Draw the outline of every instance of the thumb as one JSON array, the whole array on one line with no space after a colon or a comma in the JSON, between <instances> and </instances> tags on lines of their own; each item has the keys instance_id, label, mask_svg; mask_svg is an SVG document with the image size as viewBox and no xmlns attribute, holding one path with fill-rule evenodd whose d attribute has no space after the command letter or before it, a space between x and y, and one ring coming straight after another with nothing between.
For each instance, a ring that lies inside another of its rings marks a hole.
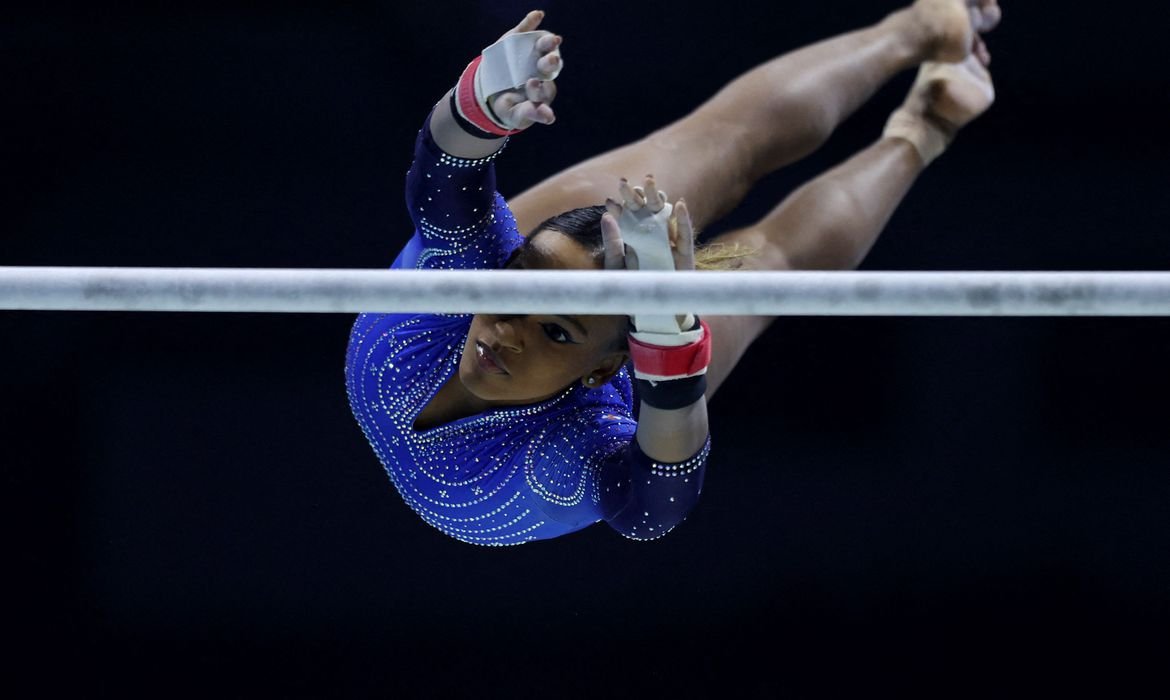
<instances>
[{"instance_id":1,"label":"thumb","mask_svg":"<svg viewBox=\"0 0 1170 700\"><path fill-rule=\"evenodd\" d=\"M529 12L518 25L504 34L504 36L520 33L533 31L538 28L544 17L544 12L540 10L535 10Z\"/></svg>"}]
</instances>

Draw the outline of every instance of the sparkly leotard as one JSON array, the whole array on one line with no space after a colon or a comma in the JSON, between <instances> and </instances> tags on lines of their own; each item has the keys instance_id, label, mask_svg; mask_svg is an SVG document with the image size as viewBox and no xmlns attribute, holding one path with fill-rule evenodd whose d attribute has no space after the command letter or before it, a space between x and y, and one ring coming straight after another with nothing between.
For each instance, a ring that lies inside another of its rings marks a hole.
<instances>
[{"instance_id":1,"label":"sparkly leotard","mask_svg":"<svg viewBox=\"0 0 1170 700\"><path fill-rule=\"evenodd\" d=\"M430 429L414 430L415 418L457 369L472 315L361 314L353 326L347 354L347 393L356 420L404 500L427 522L456 539L480 545L509 545L564 535L603 520L620 533L634 539L656 539L683 520L699 498L710 441L687 462L667 464L652 461L637 448L631 381L625 368L607 385L589 390L578 383L542 403L489 410ZM401 269L501 268L522 239L510 210L495 189L494 156L479 160L458 159L442 152L430 138L429 117L416 142L415 160L407 175L407 202L416 230L391 267Z\"/></svg>"}]
</instances>

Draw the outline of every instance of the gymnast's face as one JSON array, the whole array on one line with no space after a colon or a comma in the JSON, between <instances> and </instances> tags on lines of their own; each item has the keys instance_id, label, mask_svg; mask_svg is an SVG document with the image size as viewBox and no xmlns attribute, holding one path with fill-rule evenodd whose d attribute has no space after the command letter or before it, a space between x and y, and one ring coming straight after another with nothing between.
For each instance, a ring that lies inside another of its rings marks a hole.
<instances>
[{"instance_id":1,"label":"gymnast's face","mask_svg":"<svg viewBox=\"0 0 1170 700\"><path fill-rule=\"evenodd\" d=\"M626 316L555 315L502 315L478 314L473 319L459 366L459 377L464 386L479 399L497 405L534 403L554 396L571 384L582 383L588 387L601 386L620 370L629 355L620 347L627 325ZM544 230L532 235L508 265L508 269L597 269L601 267L590 252L565 235L553 230Z\"/></svg>"}]
</instances>

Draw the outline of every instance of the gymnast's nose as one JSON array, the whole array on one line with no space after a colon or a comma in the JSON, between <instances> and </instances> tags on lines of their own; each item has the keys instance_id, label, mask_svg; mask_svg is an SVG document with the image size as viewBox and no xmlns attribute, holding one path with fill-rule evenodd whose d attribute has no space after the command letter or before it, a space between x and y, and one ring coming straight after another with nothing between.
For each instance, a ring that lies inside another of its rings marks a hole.
<instances>
[{"instance_id":1,"label":"gymnast's nose","mask_svg":"<svg viewBox=\"0 0 1170 700\"><path fill-rule=\"evenodd\" d=\"M521 315L509 315L507 316L498 316L494 326L496 333L497 339L493 346L493 351L508 350L514 352L521 352L524 346L522 330L518 327L526 317Z\"/></svg>"}]
</instances>

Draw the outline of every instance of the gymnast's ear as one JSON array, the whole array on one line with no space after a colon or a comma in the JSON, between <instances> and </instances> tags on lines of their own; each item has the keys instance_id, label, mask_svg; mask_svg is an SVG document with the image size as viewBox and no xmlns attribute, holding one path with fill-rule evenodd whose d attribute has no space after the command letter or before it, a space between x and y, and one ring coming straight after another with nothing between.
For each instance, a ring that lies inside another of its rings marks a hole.
<instances>
[{"instance_id":1,"label":"gymnast's ear","mask_svg":"<svg viewBox=\"0 0 1170 700\"><path fill-rule=\"evenodd\" d=\"M588 388L594 388L608 383L622 368L629 360L629 354L624 351L615 351L606 354L594 369L582 378L582 384Z\"/></svg>"}]
</instances>

